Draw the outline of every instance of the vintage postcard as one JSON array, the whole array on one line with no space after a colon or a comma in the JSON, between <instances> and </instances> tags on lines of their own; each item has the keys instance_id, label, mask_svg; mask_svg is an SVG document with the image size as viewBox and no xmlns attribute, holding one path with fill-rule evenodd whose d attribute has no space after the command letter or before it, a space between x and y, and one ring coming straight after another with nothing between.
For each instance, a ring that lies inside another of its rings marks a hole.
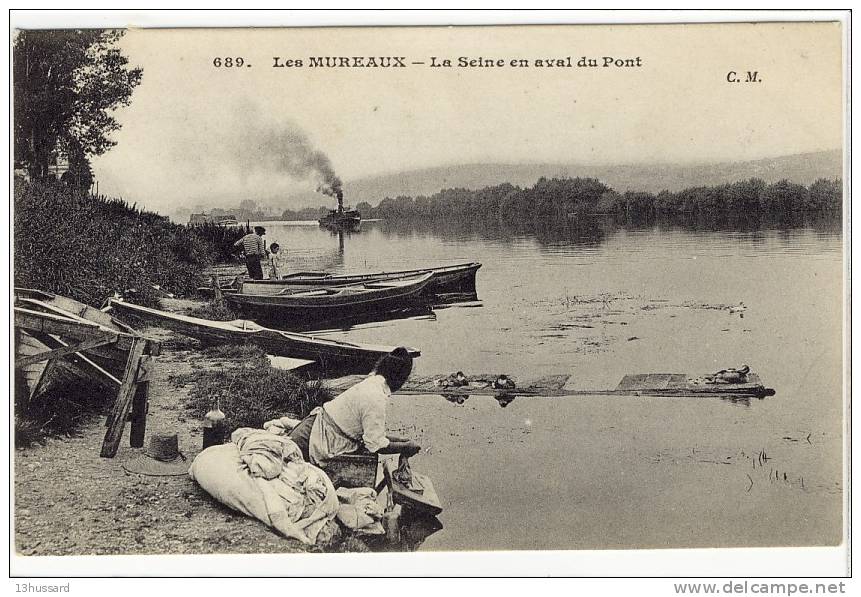
<instances>
[{"instance_id":1,"label":"vintage postcard","mask_svg":"<svg viewBox=\"0 0 861 597\"><path fill-rule=\"evenodd\" d=\"M508 562L520 552L564 554L559 574L709 574L708 558L732 548L808 548L844 562L848 538L848 397L846 125L848 16L843 13L789 13L786 17L726 22L350 27L225 27L36 27L14 22L11 35L14 360L13 573L107 573L106 555L237 555L213 574L253 574L266 554L316 554L280 574L377 574L381 571L339 565L357 553L412 552L417 563L430 552ZM597 551L620 559L650 553L660 565L622 570L576 567L577 554ZM762 568L774 576L813 573L788 549L784 561ZM466 574L530 574L521 562L459 571ZM695 566L674 569L673 556L710 547ZM127 574L149 574L129 558L109 561ZM409 566L412 574L455 573L457 568ZM178 574L204 574L191 557Z\"/></svg>"}]
</instances>

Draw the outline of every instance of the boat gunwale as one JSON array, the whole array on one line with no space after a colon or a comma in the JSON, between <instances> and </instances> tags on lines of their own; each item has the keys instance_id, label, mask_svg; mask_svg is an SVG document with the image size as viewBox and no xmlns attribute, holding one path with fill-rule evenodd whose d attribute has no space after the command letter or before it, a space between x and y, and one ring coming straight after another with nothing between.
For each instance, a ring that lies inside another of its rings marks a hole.
<instances>
[{"instance_id":1,"label":"boat gunwale","mask_svg":"<svg viewBox=\"0 0 861 597\"><path fill-rule=\"evenodd\" d=\"M354 308L360 306L394 300L405 299L420 294L429 283L432 277L432 273L427 273L418 281L413 284L397 287L365 289L365 292L342 294L345 289L316 297L307 296L299 297L288 294L258 294L232 293L224 295L225 300L244 306L265 307L302 310L308 309ZM302 298L311 302L302 303Z\"/></svg>"},{"instance_id":2,"label":"boat gunwale","mask_svg":"<svg viewBox=\"0 0 861 597\"><path fill-rule=\"evenodd\" d=\"M247 280L242 284L251 284L276 285L283 284L312 285L317 282L326 281L345 280L344 285L360 284L365 281L390 278L407 278L411 276L426 273L432 273L431 282L440 275L462 274L466 276L481 268L483 264L476 262L455 265L407 270L400 270L350 274L334 274L326 272L296 272L274 280Z\"/></svg>"},{"instance_id":3,"label":"boat gunwale","mask_svg":"<svg viewBox=\"0 0 861 597\"><path fill-rule=\"evenodd\" d=\"M264 338L268 335L277 335L287 340L295 343L310 344L322 348L338 348L342 349L384 353L391 352L396 346L391 346L350 342L346 341L320 337L302 333L268 328L249 320L240 319L222 322L195 317L177 313L172 313L120 300L110 299L109 305L120 310L125 307L134 314L145 313L163 320L171 320L176 322L212 330L214 335L216 331L250 337L255 336ZM243 329L235 325L235 322L251 322L257 329ZM412 356L420 356L420 351L413 348L408 348Z\"/></svg>"}]
</instances>

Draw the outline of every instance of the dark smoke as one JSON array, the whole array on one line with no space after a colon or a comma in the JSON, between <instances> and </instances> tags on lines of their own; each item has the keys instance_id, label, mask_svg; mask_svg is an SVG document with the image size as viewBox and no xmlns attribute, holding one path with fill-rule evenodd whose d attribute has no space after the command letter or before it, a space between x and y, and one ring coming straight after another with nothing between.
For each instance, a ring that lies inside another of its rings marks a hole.
<instances>
[{"instance_id":1,"label":"dark smoke","mask_svg":"<svg viewBox=\"0 0 861 597\"><path fill-rule=\"evenodd\" d=\"M247 123L243 130L239 151L240 155L240 166L248 171L263 171L267 174L282 174L294 179L314 181L317 191L336 198L343 197L342 182L335 172L330 159L326 154L315 148L306 134L296 126L289 123L274 126L270 123Z\"/></svg>"}]
</instances>

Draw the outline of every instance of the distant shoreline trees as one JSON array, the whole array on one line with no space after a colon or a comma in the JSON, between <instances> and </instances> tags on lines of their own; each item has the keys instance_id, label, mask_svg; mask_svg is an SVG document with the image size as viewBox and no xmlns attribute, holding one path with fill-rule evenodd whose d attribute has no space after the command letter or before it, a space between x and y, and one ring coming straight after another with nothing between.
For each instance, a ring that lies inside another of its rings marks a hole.
<instances>
[{"instance_id":1,"label":"distant shoreline trees","mask_svg":"<svg viewBox=\"0 0 861 597\"><path fill-rule=\"evenodd\" d=\"M395 220L420 218L435 219L450 217L482 219L493 218L503 222L530 220L537 221L558 221L575 219L590 215L610 215L633 221L649 221L659 217L685 216L709 219L721 219L727 217L772 217L801 212L814 212L839 216L842 212L842 181L819 179L808 187L785 180L769 184L756 178L729 184L688 188L677 192L663 191L657 194L630 191L621 194L594 178L540 178L533 187L522 188L506 183L477 190L459 188L443 190L430 196L384 198L376 208L364 202L360 211L363 217Z\"/></svg>"},{"instance_id":2,"label":"distant shoreline trees","mask_svg":"<svg viewBox=\"0 0 861 597\"><path fill-rule=\"evenodd\" d=\"M778 220L793 214L809 213L838 217L842 214L842 180L819 179L807 186L783 180L770 184L756 178L721 185L692 187L673 192L665 190L658 193L631 191L620 193L595 178L542 178L532 186L524 188L506 183L475 190L463 188L444 189L432 195L384 197L376 207L363 200L355 206L365 219L406 220L443 220L447 218L469 219L481 222L491 219L502 224L522 223L532 221L541 223L571 221L594 215L612 216L620 220L642 223L658 219L676 219L714 221L765 218ZM235 213L240 220L316 220L330 211L327 206L309 207L296 210L286 209L277 216L273 209L266 212L240 208L232 210L213 209L211 213Z\"/></svg>"}]
</instances>

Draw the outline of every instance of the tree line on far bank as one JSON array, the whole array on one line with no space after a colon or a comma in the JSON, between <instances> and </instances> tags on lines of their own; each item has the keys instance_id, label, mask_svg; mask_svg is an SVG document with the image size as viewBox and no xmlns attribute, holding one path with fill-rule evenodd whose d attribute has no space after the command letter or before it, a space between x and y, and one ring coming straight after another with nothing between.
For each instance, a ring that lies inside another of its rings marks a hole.
<instances>
[{"instance_id":1,"label":"tree line on far bank","mask_svg":"<svg viewBox=\"0 0 861 597\"><path fill-rule=\"evenodd\" d=\"M842 211L842 181L821 179L807 186L783 180L770 184L755 178L724 185L692 187L677 192L663 191L657 194L631 191L620 193L594 178L540 178L533 187L521 188L507 183L476 190L459 188L443 190L430 196L384 198L376 208L365 202L356 206L364 218L396 219L466 217L479 219L494 218L501 221L557 221L597 214L607 214L631 221L648 221L661 217L685 216L706 219L776 217L803 212L815 212L839 216Z\"/></svg>"}]
</instances>

